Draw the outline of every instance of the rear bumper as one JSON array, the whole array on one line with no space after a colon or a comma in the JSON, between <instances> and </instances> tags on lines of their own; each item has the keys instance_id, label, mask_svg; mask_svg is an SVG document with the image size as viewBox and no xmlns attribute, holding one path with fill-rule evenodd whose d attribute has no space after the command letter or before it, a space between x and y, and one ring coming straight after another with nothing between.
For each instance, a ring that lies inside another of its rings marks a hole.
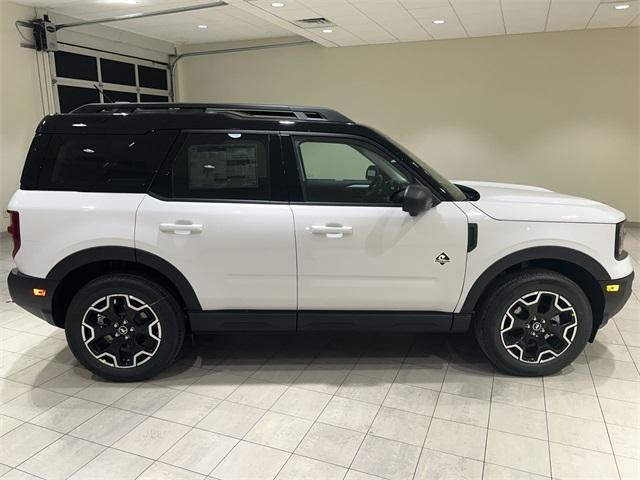
<instances>
[{"instance_id":1,"label":"rear bumper","mask_svg":"<svg viewBox=\"0 0 640 480\"><path fill-rule=\"evenodd\" d=\"M632 285L634 277L634 271L631 274L623 278L605 281L600 282L605 301L604 305L603 320L600 326L601 327L605 325L609 319L619 312L624 306L632 294Z\"/></svg>"},{"instance_id":2,"label":"rear bumper","mask_svg":"<svg viewBox=\"0 0 640 480\"><path fill-rule=\"evenodd\" d=\"M54 294L59 282L56 280L44 279L30 276L22 273L15 267L9 274L7 280L10 295L13 302L30 313L44 320L53 325L55 325L52 312L52 303ZM33 289L42 289L46 290L46 296L34 296Z\"/></svg>"}]
</instances>

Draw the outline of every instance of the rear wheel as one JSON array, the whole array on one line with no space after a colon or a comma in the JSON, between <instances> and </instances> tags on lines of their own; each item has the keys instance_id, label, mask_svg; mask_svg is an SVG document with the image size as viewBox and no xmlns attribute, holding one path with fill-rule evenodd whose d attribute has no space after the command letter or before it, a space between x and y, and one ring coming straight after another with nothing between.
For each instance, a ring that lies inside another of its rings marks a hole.
<instances>
[{"instance_id":1,"label":"rear wheel","mask_svg":"<svg viewBox=\"0 0 640 480\"><path fill-rule=\"evenodd\" d=\"M475 322L475 333L481 348L496 367L508 373L527 376L536 376L554 373L569 365L583 350L591 332L593 319L590 303L581 288L567 277L552 271L537 270L519 272L506 277L493 286L493 290L482 303Z\"/></svg>"},{"instance_id":2,"label":"rear wheel","mask_svg":"<svg viewBox=\"0 0 640 480\"><path fill-rule=\"evenodd\" d=\"M175 359L182 345L185 331L185 322L180 308L173 296L161 286L144 278L127 274L102 276L90 282L78 291L68 308L65 325L66 335L70 348L80 363L97 375L112 381L139 381L152 377L170 365Z\"/></svg>"}]
</instances>

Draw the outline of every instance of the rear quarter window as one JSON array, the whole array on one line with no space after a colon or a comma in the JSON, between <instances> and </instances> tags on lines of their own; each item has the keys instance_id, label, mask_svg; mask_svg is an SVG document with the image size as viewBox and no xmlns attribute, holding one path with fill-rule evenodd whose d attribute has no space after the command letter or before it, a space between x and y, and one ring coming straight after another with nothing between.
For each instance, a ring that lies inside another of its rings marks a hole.
<instances>
[{"instance_id":1,"label":"rear quarter window","mask_svg":"<svg viewBox=\"0 0 640 480\"><path fill-rule=\"evenodd\" d=\"M39 190L85 191L134 193L145 192L157 169L166 154L175 134L163 133L150 133L143 135L119 134L98 135L88 134L74 134L52 135L45 156L37 184Z\"/></svg>"},{"instance_id":2,"label":"rear quarter window","mask_svg":"<svg viewBox=\"0 0 640 480\"><path fill-rule=\"evenodd\" d=\"M31 143L25 162L20 181L20 188L24 190L32 190L37 189L37 185L40 171L50 138L50 135L36 134Z\"/></svg>"}]
</instances>

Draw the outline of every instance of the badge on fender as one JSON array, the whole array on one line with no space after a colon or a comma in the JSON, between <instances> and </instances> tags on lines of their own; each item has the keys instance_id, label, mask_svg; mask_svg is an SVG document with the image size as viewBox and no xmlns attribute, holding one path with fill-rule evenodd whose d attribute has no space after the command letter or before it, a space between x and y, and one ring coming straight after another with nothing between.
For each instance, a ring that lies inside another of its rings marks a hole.
<instances>
[{"instance_id":1,"label":"badge on fender","mask_svg":"<svg viewBox=\"0 0 640 480\"><path fill-rule=\"evenodd\" d=\"M451 259L450 258L445 252L440 253L435 259L435 262L441 264L439 265L443 265L450 262Z\"/></svg>"}]
</instances>

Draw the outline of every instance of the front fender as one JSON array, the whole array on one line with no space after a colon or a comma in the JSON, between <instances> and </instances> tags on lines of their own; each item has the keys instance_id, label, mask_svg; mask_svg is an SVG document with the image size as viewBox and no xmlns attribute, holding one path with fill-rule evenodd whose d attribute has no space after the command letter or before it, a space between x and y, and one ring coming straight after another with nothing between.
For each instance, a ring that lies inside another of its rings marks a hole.
<instances>
[{"instance_id":1,"label":"front fender","mask_svg":"<svg viewBox=\"0 0 640 480\"><path fill-rule=\"evenodd\" d=\"M612 279L606 269L596 260L582 252L570 248L553 246L540 246L528 248L514 252L500 259L484 270L469 289L460 309L460 313L473 313L478 300L489 285L503 272L515 266L524 262L540 260L559 260L579 267L589 273L595 281L604 281Z\"/></svg>"}]
</instances>

